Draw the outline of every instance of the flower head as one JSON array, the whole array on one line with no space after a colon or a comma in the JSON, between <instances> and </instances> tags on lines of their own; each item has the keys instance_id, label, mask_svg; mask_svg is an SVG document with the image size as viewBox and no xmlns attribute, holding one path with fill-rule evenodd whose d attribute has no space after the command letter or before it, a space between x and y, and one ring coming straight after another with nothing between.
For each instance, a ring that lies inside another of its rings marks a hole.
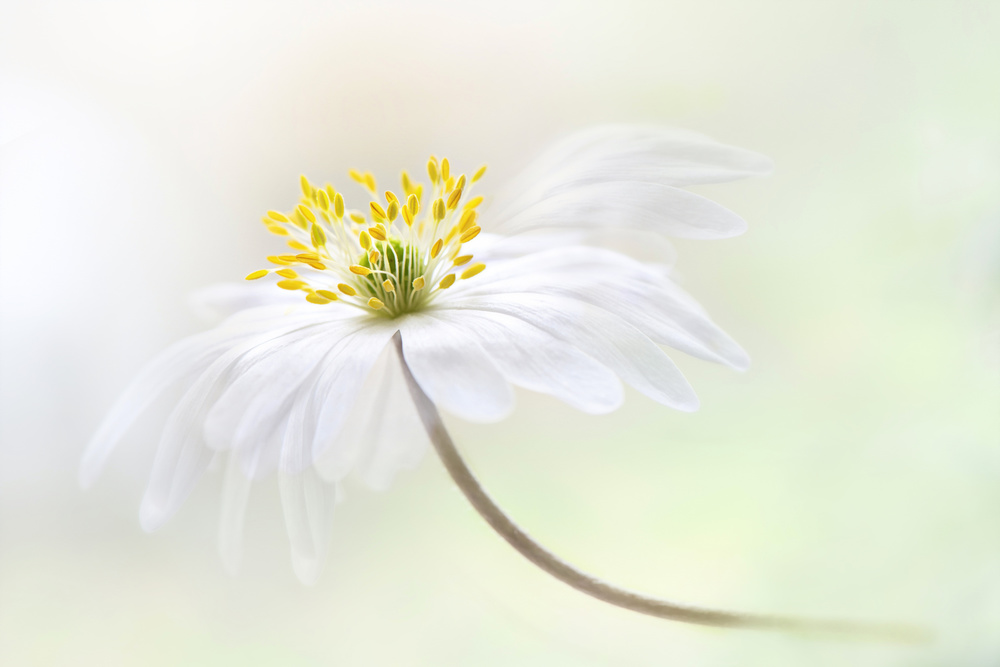
<instances>
[{"instance_id":1,"label":"flower head","mask_svg":"<svg viewBox=\"0 0 1000 667\"><path fill-rule=\"evenodd\" d=\"M645 240L668 236L709 239L739 234L745 225L737 215L681 186L730 180L767 172L767 158L692 134L657 128L611 126L576 134L543 154L486 214L483 195L474 193L486 168L458 174L446 159L430 159L424 184L403 173L400 191L379 193L373 175L352 171L351 178L365 186L371 197L366 209L350 210L340 190L302 180L302 199L287 211L267 211L263 224L287 243L289 252L268 257L271 266L247 275L254 283L214 290L215 301L232 313L219 327L176 343L147 366L112 411L90 443L81 468L81 481L89 485L134 418L171 386L185 391L165 425L141 512L142 526L154 530L175 512L215 455L229 457L220 546L227 561L235 564L243 512L250 481L277 469L296 571L303 580L315 579L323 559L337 486L347 474L356 473L374 487L385 487L396 472L418 462L427 441L402 382L402 361L434 404L466 420L494 421L513 409L512 385L551 395L587 413L614 411L623 401L622 381L666 406L693 411L698 399L662 346L737 368L747 365L747 356L660 267L594 244L593 234ZM388 344L398 331L401 347Z\"/></svg>"}]
</instances>

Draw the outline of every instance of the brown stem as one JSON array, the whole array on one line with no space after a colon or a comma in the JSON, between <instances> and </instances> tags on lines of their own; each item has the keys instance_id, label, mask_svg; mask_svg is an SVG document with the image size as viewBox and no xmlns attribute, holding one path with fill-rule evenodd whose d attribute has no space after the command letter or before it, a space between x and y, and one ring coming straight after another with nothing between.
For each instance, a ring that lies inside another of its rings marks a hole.
<instances>
[{"instance_id":1,"label":"brown stem","mask_svg":"<svg viewBox=\"0 0 1000 667\"><path fill-rule=\"evenodd\" d=\"M929 642L930 634L926 629L903 624L869 623L841 620L805 619L796 617L741 613L703 608L681 604L623 589L579 570L539 544L500 509L479 483L458 452L442 421L437 408L416 381L404 358L401 335L397 332L394 339L404 376L418 412L430 439L447 471L467 499L492 528L523 556L549 574L572 587L605 602L637 612L670 620L718 627L773 630L806 635L836 637L847 639L916 643Z\"/></svg>"}]
</instances>

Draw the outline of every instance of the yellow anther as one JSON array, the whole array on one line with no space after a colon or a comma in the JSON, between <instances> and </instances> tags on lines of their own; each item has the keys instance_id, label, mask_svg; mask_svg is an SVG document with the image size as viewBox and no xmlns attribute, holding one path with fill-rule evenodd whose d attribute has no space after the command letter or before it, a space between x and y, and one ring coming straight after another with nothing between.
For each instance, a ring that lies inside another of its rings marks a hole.
<instances>
[{"instance_id":1,"label":"yellow anther","mask_svg":"<svg viewBox=\"0 0 1000 667\"><path fill-rule=\"evenodd\" d=\"M277 222L287 223L290 222L289 218L283 214L277 211L269 210L266 215L271 219Z\"/></svg>"},{"instance_id":2,"label":"yellow anther","mask_svg":"<svg viewBox=\"0 0 1000 667\"><path fill-rule=\"evenodd\" d=\"M379 241L385 241L387 238L383 228L378 225L371 227L369 227L367 231L371 237Z\"/></svg>"},{"instance_id":3,"label":"yellow anther","mask_svg":"<svg viewBox=\"0 0 1000 667\"><path fill-rule=\"evenodd\" d=\"M459 231L463 232L469 229L474 223L478 213L474 210L466 210L461 217L458 225Z\"/></svg>"},{"instance_id":4,"label":"yellow anther","mask_svg":"<svg viewBox=\"0 0 1000 667\"><path fill-rule=\"evenodd\" d=\"M404 169L401 174L401 183L404 193L408 195L411 193L413 185L409 175Z\"/></svg>"},{"instance_id":5,"label":"yellow anther","mask_svg":"<svg viewBox=\"0 0 1000 667\"><path fill-rule=\"evenodd\" d=\"M282 265L288 265L294 263L291 261L287 261L278 256L267 256L267 260L275 264Z\"/></svg>"},{"instance_id":6,"label":"yellow anther","mask_svg":"<svg viewBox=\"0 0 1000 667\"><path fill-rule=\"evenodd\" d=\"M335 198L336 192L331 184L325 184L325 190L328 196L329 201L333 202Z\"/></svg>"},{"instance_id":7,"label":"yellow anther","mask_svg":"<svg viewBox=\"0 0 1000 667\"><path fill-rule=\"evenodd\" d=\"M378 250L373 248L369 251L368 256L370 264L374 265L378 263L381 257L381 256Z\"/></svg>"},{"instance_id":8,"label":"yellow anther","mask_svg":"<svg viewBox=\"0 0 1000 667\"><path fill-rule=\"evenodd\" d=\"M485 263L476 263L463 271L460 275L461 279L468 279L482 272L485 268Z\"/></svg>"},{"instance_id":9,"label":"yellow anther","mask_svg":"<svg viewBox=\"0 0 1000 667\"><path fill-rule=\"evenodd\" d=\"M247 280L256 280L265 276L270 272L267 270L258 270L249 274L244 278Z\"/></svg>"},{"instance_id":10,"label":"yellow anther","mask_svg":"<svg viewBox=\"0 0 1000 667\"><path fill-rule=\"evenodd\" d=\"M409 206L404 206L401 210L402 216L407 226L412 226L414 219L413 215L410 210Z\"/></svg>"},{"instance_id":11,"label":"yellow anther","mask_svg":"<svg viewBox=\"0 0 1000 667\"><path fill-rule=\"evenodd\" d=\"M419 211L419 198L413 194L410 194L407 200L406 204L406 208L409 209L412 216L416 216Z\"/></svg>"},{"instance_id":12,"label":"yellow anther","mask_svg":"<svg viewBox=\"0 0 1000 667\"><path fill-rule=\"evenodd\" d=\"M294 256L295 259L301 260L307 262L312 261L316 261L319 259L319 255L314 252L304 252Z\"/></svg>"},{"instance_id":13,"label":"yellow anther","mask_svg":"<svg viewBox=\"0 0 1000 667\"><path fill-rule=\"evenodd\" d=\"M487 165L483 165L477 170L472 178L472 182L474 183L481 179L487 170Z\"/></svg>"},{"instance_id":14,"label":"yellow anther","mask_svg":"<svg viewBox=\"0 0 1000 667\"><path fill-rule=\"evenodd\" d=\"M438 287L441 289L446 289L453 285L456 279L455 274L448 274L440 281Z\"/></svg>"},{"instance_id":15,"label":"yellow anther","mask_svg":"<svg viewBox=\"0 0 1000 667\"><path fill-rule=\"evenodd\" d=\"M427 172L429 177L432 184L437 183L440 176L436 159L432 156L429 160L427 164Z\"/></svg>"},{"instance_id":16,"label":"yellow anther","mask_svg":"<svg viewBox=\"0 0 1000 667\"><path fill-rule=\"evenodd\" d=\"M336 287L344 294L348 296L355 296L357 293L355 289L351 286L345 283L341 283Z\"/></svg>"},{"instance_id":17,"label":"yellow anther","mask_svg":"<svg viewBox=\"0 0 1000 667\"><path fill-rule=\"evenodd\" d=\"M449 179L450 171L450 164L447 158L443 158L441 162L441 167L440 171L442 180L446 181Z\"/></svg>"},{"instance_id":18,"label":"yellow anther","mask_svg":"<svg viewBox=\"0 0 1000 667\"><path fill-rule=\"evenodd\" d=\"M308 250L308 247L296 240L289 240L287 243L290 248L301 251Z\"/></svg>"},{"instance_id":19,"label":"yellow anther","mask_svg":"<svg viewBox=\"0 0 1000 667\"><path fill-rule=\"evenodd\" d=\"M319 305L323 305L327 304L332 301L321 296L317 293L311 293L306 295L305 299L310 302Z\"/></svg>"},{"instance_id":20,"label":"yellow anther","mask_svg":"<svg viewBox=\"0 0 1000 667\"><path fill-rule=\"evenodd\" d=\"M313 195L313 188L305 175L300 175L300 183L301 189L303 193L307 198L311 198Z\"/></svg>"},{"instance_id":21,"label":"yellow anther","mask_svg":"<svg viewBox=\"0 0 1000 667\"><path fill-rule=\"evenodd\" d=\"M470 210L475 208L479 206L484 200L483 196L476 196L470 200L463 206L463 210Z\"/></svg>"},{"instance_id":22,"label":"yellow anther","mask_svg":"<svg viewBox=\"0 0 1000 667\"><path fill-rule=\"evenodd\" d=\"M375 178L371 172L366 172L364 175L365 183L364 183L366 187L373 195L377 188Z\"/></svg>"},{"instance_id":23,"label":"yellow anther","mask_svg":"<svg viewBox=\"0 0 1000 667\"><path fill-rule=\"evenodd\" d=\"M281 280L276 283L278 287L283 289L290 290L297 290L305 286L307 284L301 280Z\"/></svg>"},{"instance_id":24,"label":"yellow anther","mask_svg":"<svg viewBox=\"0 0 1000 667\"><path fill-rule=\"evenodd\" d=\"M384 303L380 300L374 297L371 297L366 304L374 310L378 310L384 307Z\"/></svg>"},{"instance_id":25,"label":"yellow anther","mask_svg":"<svg viewBox=\"0 0 1000 667\"><path fill-rule=\"evenodd\" d=\"M450 193L454 189L456 181L454 177L449 177L445 182L445 188L446 192Z\"/></svg>"},{"instance_id":26,"label":"yellow anther","mask_svg":"<svg viewBox=\"0 0 1000 667\"><path fill-rule=\"evenodd\" d=\"M360 265L351 265L349 268L350 272L362 276L367 276L371 274L371 270L367 268Z\"/></svg>"},{"instance_id":27,"label":"yellow anther","mask_svg":"<svg viewBox=\"0 0 1000 667\"><path fill-rule=\"evenodd\" d=\"M298 277L296 271L287 268L285 269L276 270L275 273L280 276L284 278L293 279Z\"/></svg>"},{"instance_id":28,"label":"yellow anther","mask_svg":"<svg viewBox=\"0 0 1000 667\"><path fill-rule=\"evenodd\" d=\"M389 203L386 211L386 215L389 221L391 222L395 220L399 213L399 204L397 200L394 200Z\"/></svg>"},{"instance_id":29,"label":"yellow anther","mask_svg":"<svg viewBox=\"0 0 1000 667\"><path fill-rule=\"evenodd\" d=\"M387 292L394 292L394 284L389 280L387 279L382 282L383 289Z\"/></svg>"},{"instance_id":30,"label":"yellow anther","mask_svg":"<svg viewBox=\"0 0 1000 667\"><path fill-rule=\"evenodd\" d=\"M466 230L460 237L460 243L466 243L470 241L476 237L481 231L481 227L477 226L473 226Z\"/></svg>"},{"instance_id":31,"label":"yellow anther","mask_svg":"<svg viewBox=\"0 0 1000 667\"><path fill-rule=\"evenodd\" d=\"M466 177L463 173L455 184L455 189L459 190L463 190L467 181Z\"/></svg>"},{"instance_id":32,"label":"yellow anther","mask_svg":"<svg viewBox=\"0 0 1000 667\"><path fill-rule=\"evenodd\" d=\"M326 269L326 265L319 262L306 262L308 265L317 270L324 270Z\"/></svg>"},{"instance_id":33,"label":"yellow anther","mask_svg":"<svg viewBox=\"0 0 1000 667\"><path fill-rule=\"evenodd\" d=\"M360 184L365 185L366 181L365 179L365 175L355 169L350 169L348 172L350 178L356 182Z\"/></svg>"},{"instance_id":34,"label":"yellow anther","mask_svg":"<svg viewBox=\"0 0 1000 667\"><path fill-rule=\"evenodd\" d=\"M424 288L425 284L425 279L422 275L412 281L412 285L415 290L420 290Z\"/></svg>"},{"instance_id":35,"label":"yellow anther","mask_svg":"<svg viewBox=\"0 0 1000 667\"><path fill-rule=\"evenodd\" d=\"M423 184L416 184L414 187L413 193L417 198L418 200L422 199L423 188Z\"/></svg>"},{"instance_id":36,"label":"yellow anther","mask_svg":"<svg viewBox=\"0 0 1000 667\"><path fill-rule=\"evenodd\" d=\"M298 204L296 209L303 217L311 223L313 223L316 221L316 217L312 210L302 204Z\"/></svg>"},{"instance_id":37,"label":"yellow anther","mask_svg":"<svg viewBox=\"0 0 1000 667\"><path fill-rule=\"evenodd\" d=\"M434 200L432 211L435 222L440 222L444 218L446 213L444 202L440 197Z\"/></svg>"},{"instance_id":38,"label":"yellow anther","mask_svg":"<svg viewBox=\"0 0 1000 667\"><path fill-rule=\"evenodd\" d=\"M323 289L317 289L316 293L329 301L335 301L339 300L339 296L335 293L331 291Z\"/></svg>"},{"instance_id":39,"label":"yellow anther","mask_svg":"<svg viewBox=\"0 0 1000 667\"><path fill-rule=\"evenodd\" d=\"M334 212L337 218L343 218L345 210L345 205L343 197L340 193L336 193L334 200Z\"/></svg>"},{"instance_id":40,"label":"yellow anther","mask_svg":"<svg viewBox=\"0 0 1000 667\"><path fill-rule=\"evenodd\" d=\"M366 220L365 216L361 213L356 211L352 211L348 214L351 220L358 224L365 224Z\"/></svg>"},{"instance_id":41,"label":"yellow anther","mask_svg":"<svg viewBox=\"0 0 1000 667\"><path fill-rule=\"evenodd\" d=\"M395 200L398 204L398 200L399 201L396 195L391 191L387 190L384 194L386 200L388 204Z\"/></svg>"},{"instance_id":42,"label":"yellow anther","mask_svg":"<svg viewBox=\"0 0 1000 667\"><path fill-rule=\"evenodd\" d=\"M318 204L321 210L325 211L329 211L331 203L327 191L318 189L316 192L316 196Z\"/></svg>"},{"instance_id":43,"label":"yellow anther","mask_svg":"<svg viewBox=\"0 0 1000 667\"><path fill-rule=\"evenodd\" d=\"M359 237L359 242L362 248L367 251L372 248L372 242L371 237L367 231L362 231Z\"/></svg>"},{"instance_id":44,"label":"yellow anther","mask_svg":"<svg viewBox=\"0 0 1000 667\"><path fill-rule=\"evenodd\" d=\"M456 257L453 261L453 266L460 266L465 264L469 262L473 257L473 255L469 254L468 255L464 255Z\"/></svg>"},{"instance_id":45,"label":"yellow anther","mask_svg":"<svg viewBox=\"0 0 1000 667\"><path fill-rule=\"evenodd\" d=\"M387 219L385 210L381 206L378 202L372 201L370 204L370 209L373 217L377 222L381 222Z\"/></svg>"},{"instance_id":46,"label":"yellow anther","mask_svg":"<svg viewBox=\"0 0 1000 667\"><path fill-rule=\"evenodd\" d=\"M451 194L448 199L447 204L447 209L452 210L457 207L463 193L462 189L456 188Z\"/></svg>"},{"instance_id":47,"label":"yellow anther","mask_svg":"<svg viewBox=\"0 0 1000 667\"><path fill-rule=\"evenodd\" d=\"M267 227L268 231L276 235L283 236L290 236L289 232L284 228L274 224L269 224Z\"/></svg>"},{"instance_id":48,"label":"yellow anther","mask_svg":"<svg viewBox=\"0 0 1000 667\"><path fill-rule=\"evenodd\" d=\"M311 228L311 239L315 247L323 247L326 243L326 236L321 226L317 224L313 224Z\"/></svg>"},{"instance_id":49,"label":"yellow anther","mask_svg":"<svg viewBox=\"0 0 1000 667\"><path fill-rule=\"evenodd\" d=\"M444 241L442 239L438 239L433 244L430 252L431 258L436 258L440 252L443 246Z\"/></svg>"},{"instance_id":50,"label":"yellow anther","mask_svg":"<svg viewBox=\"0 0 1000 667\"><path fill-rule=\"evenodd\" d=\"M289 264L295 263L299 258L294 255L280 255L278 258Z\"/></svg>"}]
</instances>

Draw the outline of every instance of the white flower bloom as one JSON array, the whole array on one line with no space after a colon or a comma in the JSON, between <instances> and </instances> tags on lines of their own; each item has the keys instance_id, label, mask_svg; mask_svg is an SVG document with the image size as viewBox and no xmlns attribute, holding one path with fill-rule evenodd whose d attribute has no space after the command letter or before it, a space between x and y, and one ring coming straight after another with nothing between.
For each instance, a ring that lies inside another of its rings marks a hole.
<instances>
[{"instance_id":1,"label":"white flower bloom","mask_svg":"<svg viewBox=\"0 0 1000 667\"><path fill-rule=\"evenodd\" d=\"M612 126L580 133L550 149L511 186L512 196L495 203L493 216L479 215L483 197L473 194L485 168L470 176L453 174L447 160L430 159L426 186L403 174L401 194L378 195L372 175L350 172L373 196L365 212L346 210L343 196L331 186L315 187L303 177L303 199L291 212L268 211L263 224L289 244L292 253L268 257L274 268L249 274L261 282L213 289L209 297L219 308L235 311L217 328L178 342L151 362L122 396L91 441L81 464L81 482L89 486L131 423L166 390L180 387L186 391L165 425L141 511L142 527L153 531L174 514L215 455L228 454L220 548L228 565L236 567L243 514L251 480L278 470L296 574L304 581L315 580L323 561L339 482L353 472L374 488L385 488L399 470L416 465L428 441L405 385L396 346L389 341L399 331L404 359L420 387L441 409L477 423L503 419L514 407L513 385L554 396L585 413L607 413L622 404L624 382L662 404L681 410L697 409L697 397L661 345L742 370L749 362L745 354L665 272L618 252L584 243L591 234L709 239L738 235L746 225L736 214L681 187L760 175L771 169L767 158L689 133L652 128Z\"/></svg>"}]
</instances>

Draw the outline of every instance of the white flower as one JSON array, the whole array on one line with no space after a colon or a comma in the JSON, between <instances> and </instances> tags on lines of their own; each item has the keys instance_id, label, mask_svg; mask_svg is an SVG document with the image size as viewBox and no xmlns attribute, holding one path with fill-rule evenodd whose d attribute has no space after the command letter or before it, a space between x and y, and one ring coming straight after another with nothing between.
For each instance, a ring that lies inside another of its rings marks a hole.
<instances>
[{"instance_id":1,"label":"white flower","mask_svg":"<svg viewBox=\"0 0 1000 667\"><path fill-rule=\"evenodd\" d=\"M484 197L473 194L485 168L469 176L453 174L447 160L430 159L426 186L403 174L401 194L378 195L372 175L350 172L373 196L365 212L347 210L342 195L330 186L315 187L303 177L303 199L291 212L269 211L263 223L291 246L290 254L269 257L274 268L250 274L262 282L215 289L211 297L222 307L237 311L216 328L178 342L153 360L125 392L90 443L81 466L81 482L87 487L134 419L169 388L185 390L165 425L141 511L142 527L153 531L175 512L216 455L229 454L220 545L226 563L235 568L245 505L251 480L278 470L296 574L306 582L315 579L324 558L338 482L353 472L378 489L419 460L428 441L407 390L393 336L400 332L405 362L423 391L442 409L467 420L487 422L505 418L514 406L513 385L551 395L586 413L607 413L622 404L623 381L660 403L681 410L697 409L696 395L661 346L740 369L748 357L662 269L588 242L592 233L625 241L672 236L706 240L742 233L745 222L728 210L680 187L763 174L771 168L767 158L693 134L655 128L600 127L571 137L545 153L511 187L512 196L496 203L492 217L478 214Z\"/></svg>"}]
</instances>

